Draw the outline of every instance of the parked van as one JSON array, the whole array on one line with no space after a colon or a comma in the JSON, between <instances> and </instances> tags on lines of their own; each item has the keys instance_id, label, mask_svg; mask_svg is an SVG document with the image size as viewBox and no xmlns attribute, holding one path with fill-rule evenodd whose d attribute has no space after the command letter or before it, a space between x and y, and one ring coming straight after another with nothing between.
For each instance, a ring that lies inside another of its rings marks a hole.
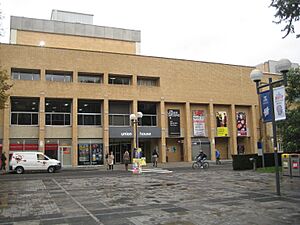
<instances>
[{"instance_id":1,"label":"parked van","mask_svg":"<svg viewBox=\"0 0 300 225\"><path fill-rule=\"evenodd\" d=\"M52 173L56 171L61 169L61 165L60 161L53 159L52 159L40 152L27 152L22 151L18 152L13 152L11 156L10 155L9 169L12 171L16 172L17 174L21 174L28 170L30 171L39 170L44 170L50 172L48 173Z\"/></svg>"}]
</instances>

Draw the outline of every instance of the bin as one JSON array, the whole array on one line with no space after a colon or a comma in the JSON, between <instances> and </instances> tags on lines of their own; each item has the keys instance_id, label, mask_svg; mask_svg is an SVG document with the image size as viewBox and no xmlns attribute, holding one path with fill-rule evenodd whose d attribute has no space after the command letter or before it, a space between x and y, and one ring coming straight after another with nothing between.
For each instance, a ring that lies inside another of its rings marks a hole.
<instances>
[{"instance_id":1,"label":"bin","mask_svg":"<svg viewBox=\"0 0 300 225\"><path fill-rule=\"evenodd\" d=\"M286 176L290 176L291 174L291 167L289 154L282 154L282 175Z\"/></svg>"},{"instance_id":2,"label":"bin","mask_svg":"<svg viewBox=\"0 0 300 225\"><path fill-rule=\"evenodd\" d=\"M290 160L291 172L292 176L300 176L300 154L291 154L290 156Z\"/></svg>"}]
</instances>

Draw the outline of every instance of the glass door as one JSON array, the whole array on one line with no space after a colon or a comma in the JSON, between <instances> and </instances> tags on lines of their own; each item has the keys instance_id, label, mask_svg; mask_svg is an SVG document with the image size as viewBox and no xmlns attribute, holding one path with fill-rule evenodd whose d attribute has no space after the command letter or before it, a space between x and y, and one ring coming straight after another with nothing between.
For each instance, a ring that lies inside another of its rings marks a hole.
<instances>
[{"instance_id":1,"label":"glass door","mask_svg":"<svg viewBox=\"0 0 300 225\"><path fill-rule=\"evenodd\" d=\"M58 156L58 160L61 161L62 166L67 167L73 166L72 165L72 147L70 146L59 146Z\"/></svg>"}]
</instances>

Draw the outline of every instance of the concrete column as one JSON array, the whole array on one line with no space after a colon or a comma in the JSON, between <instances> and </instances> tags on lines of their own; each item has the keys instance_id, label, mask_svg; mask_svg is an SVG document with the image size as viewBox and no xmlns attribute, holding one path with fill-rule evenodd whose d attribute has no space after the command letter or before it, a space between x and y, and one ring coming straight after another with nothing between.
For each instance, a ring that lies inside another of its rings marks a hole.
<instances>
[{"instance_id":1,"label":"concrete column","mask_svg":"<svg viewBox=\"0 0 300 225\"><path fill-rule=\"evenodd\" d=\"M208 118L209 116L209 131L208 133L210 141L211 155L211 159L214 160L215 160L215 139L216 129L215 122L214 107L213 103L209 103L208 111L209 113Z\"/></svg>"},{"instance_id":2,"label":"concrete column","mask_svg":"<svg viewBox=\"0 0 300 225\"><path fill-rule=\"evenodd\" d=\"M78 128L77 110L78 106L78 100L77 98L73 98L72 105L72 166L77 166L78 164Z\"/></svg>"},{"instance_id":3,"label":"concrete column","mask_svg":"<svg viewBox=\"0 0 300 225\"><path fill-rule=\"evenodd\" d=\"M109 101L107 97L105 97L103 103L103 146L104 156L109 153Z\"/></svg>"},{"instance_id":4,"label":"concrete column","mask_svg":"<svg viewBox=\"0 0 300 225\"><path fill-rule=\"evenodd\" d=\"M257 123L256 110L255 105L252 105L251 108L251 116L252 120L250 121L252 121L251 126L251 138L250 136L251 144L251 153L256 153L258 152L257 147L258 136L257 127Z\"/></svg>"},{"instance_id":5,"label":"concrete column","mask_svg":"<svg viewBox=\"0 0 300 225\"><path fill-rule=\"evenodd\" d=\"M185 136L184 149L185 147L184 156L184 161L192 162L192 157L191 140L191 129L192 131L191 124L191 118L190 103L188 102L186 102L185 111L186 116L185 117L186 128L185 129Z\"/></svg>"},{"instance_id":6,"label":"concrete column","mask_svg":"<svg viewBox=\"0 0 300 225\"><path fill-rule=\"evenodd\" d=\"M163 97L160 102L160 117L161 133L160 150L160 156L161 156L159 160L161 161L159 162L165 163L166 161L166 120L165 103Z\"/></svg>"},{"instance_id":7,"label":"concrete column","mask_svg":"<svg viewBox=\"0 0 300 225\"><path fill-rule=\"evenodd\" d=\"M43 90L40 94L39 105L39 151L44 152L45 150L45 93Z\"/></svg>"},{"instance_id":8,"label":"concrete column","mask_svg":"<svg viewBox=\"0 0 300 225\"><path fill-rule=\"evenodd\" d=\"M9 141L10 133L10 99L9 97L6 103L5 102L5 107L3 110L3 122L4 120L3 127L3 140L2 151L5 155L7 159L6 162L6 170L8 170L9 166L9 149L10 139Z\"/></svg>"},{"instance_id":9,"label":"concrete column","mask_svg":"<svg viewBox=\"0 0 300 225\"><path fill-rule=\"evenodd\" d=\"M230 136L230 142L231 140L230 147L231 145L230 157L230 159L232 154L237 154L237 135L236 118L236 114L235 105L233 104L231 104L231 124L232 130Z\"/></svg>"}]
</instances>

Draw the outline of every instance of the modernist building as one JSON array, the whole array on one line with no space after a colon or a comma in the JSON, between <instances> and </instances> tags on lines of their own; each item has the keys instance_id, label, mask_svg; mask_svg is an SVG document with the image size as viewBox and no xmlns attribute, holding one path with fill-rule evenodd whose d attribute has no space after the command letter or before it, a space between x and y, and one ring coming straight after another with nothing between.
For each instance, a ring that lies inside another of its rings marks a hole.
<instances>
[{"instance_id":1,"label":"modernist building","mask_svg":"<svg viewBox=\"0 0 300 225\"><path fill-rule=\"evenodd\" d=\"M133 132L129 115L141 111L143 115L138 130L139 144L148 162L155 147L160 153L159 162L191 161L201 148L213 159L216 148L220 150L222 159L230 159L232 154L257 152L257 143L259 139L259 120L258 99L255 86L248 76L254 67L186 60L145 56L139 55L140 31L97 26L92 24L92 15L73 13L53 10L51 20L11 17L11 35L10 44L0 44L0 61L2 68L6 69L10 75L13 84L7 106L0 114L0 132L1 150L7 153L16 150L29 150L42 151L52 157L60 159L64 166L88 165L103 164L103 155L109 151L113 151L117 163L121 161L124 150L132 150L134 141Z\"/></svg>"}]
</instances>

